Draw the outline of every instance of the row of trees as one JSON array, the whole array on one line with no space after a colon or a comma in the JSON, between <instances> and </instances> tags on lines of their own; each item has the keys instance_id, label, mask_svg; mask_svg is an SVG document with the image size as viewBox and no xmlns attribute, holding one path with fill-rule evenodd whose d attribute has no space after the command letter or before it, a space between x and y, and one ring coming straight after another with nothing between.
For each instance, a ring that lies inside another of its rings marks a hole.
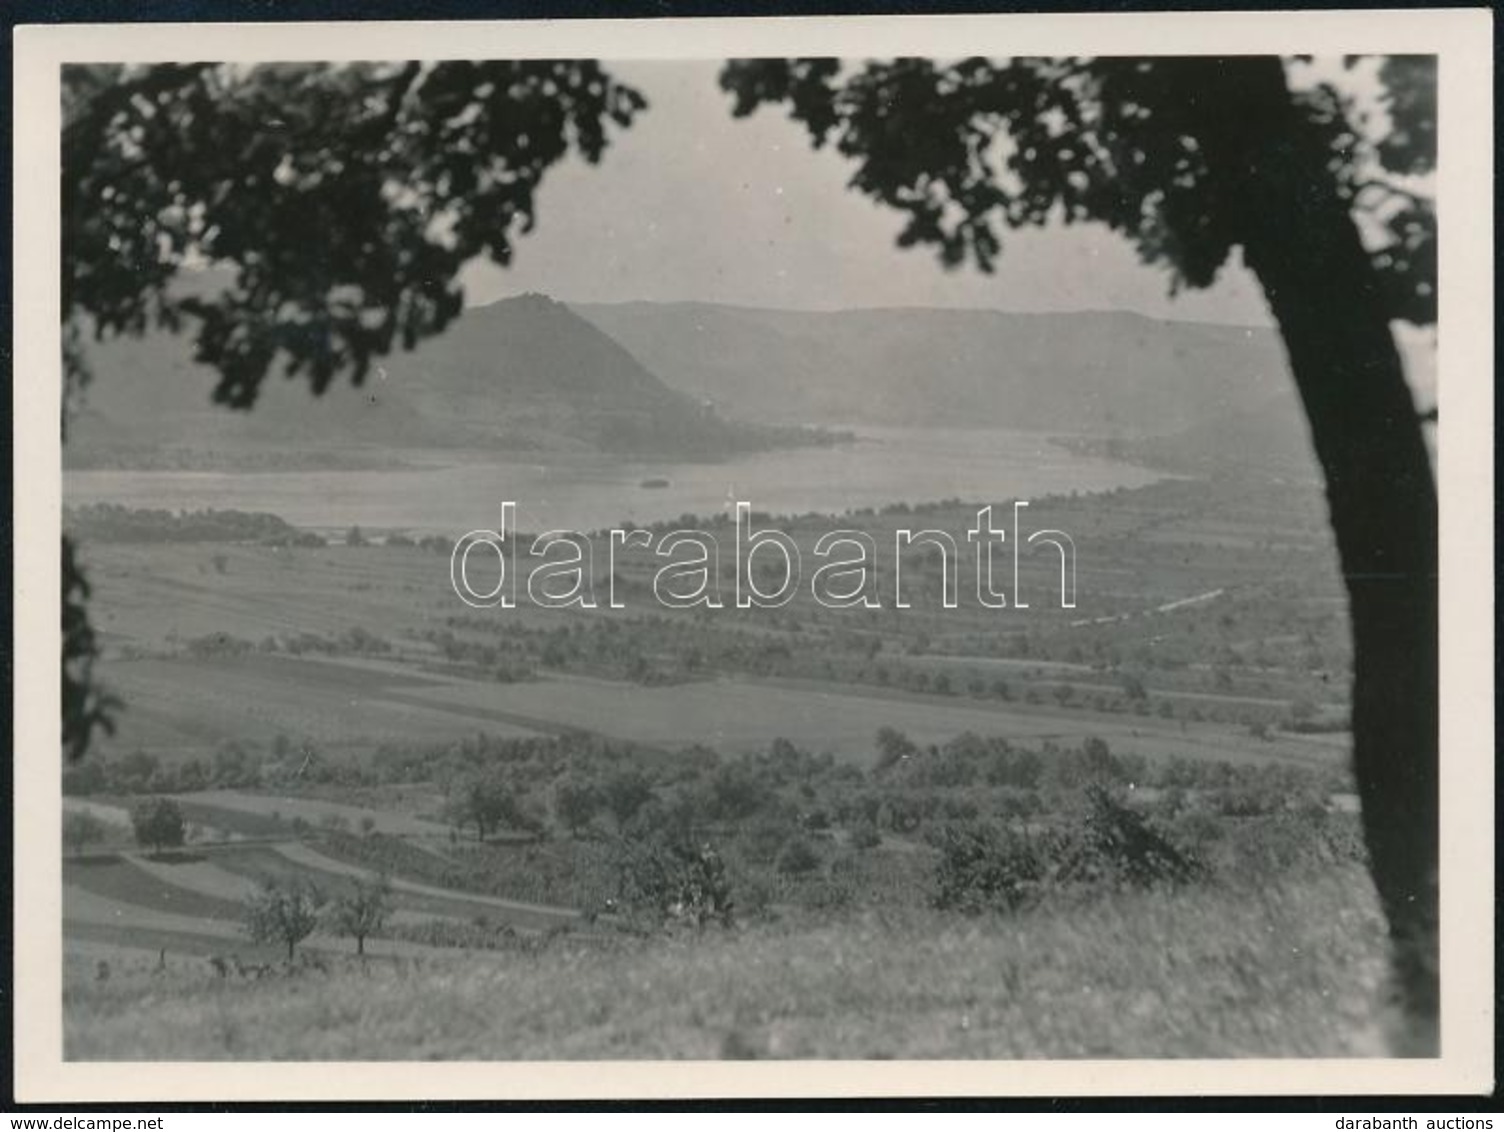
<instances>
[{"instance_id":1,"label":"row of trees","mask_svg":"<svg viewBox=\"0 0 1504 1132\"><path fill-rule=\"evenodd\" d=\"M275 514L225 509L178 510L130 508L119 504L99 503L65 508L63 524L78 537L100 542L187 543L221 543L283 541L296 537L299 532Z\"/></svg>"},{"instance_id":2,"label":"row of trees","mask_svg":"<svg viewBox=\"0 0 1504 1132\"><path fill-rule=\"evenodd\" d=\"M391 882L384 876L358 880L334 899L327 899L315 885L301 880L286 882L267 880L246 903L244 926L246 933L255 942L285 946L288 960L293 960L296 946L322 926L336 935L354 940L357 955L363 955L367 938L381 931L391 911Z\"/></svg>"},{"instance_id":3,"label":"row of trees","mask_svg":"<svg viewBox=\"0 0 1504 1132\"><path fill-rule=\"evenodd\" d=\"M1103 739L1091 736L1079 747L1017 745L1004 736L963 733L943 743L922 742L888 726L876 733L871 769L777 739L767 750L728 757L698 747L675 752L650 751L583 735L525 739L480 737L444 744L380 748L372 758L358 761L322 756L282 740L260 755L239 744L226 744L209 766L166 764L142 753L115 760L93 761L69 773L69 794L169 794L213 784L234 787L258 784L267 754L304 766L303 782L352 786L429 782L443 791L443 818L480 844L503 832L534 841L552 828L571 837L628 833L638 826L672 821L687 827L734 826L761 815L787 814L794 825L870 825L860 813L956 815L963 799L946 793L961 790L970 806L1031 813L1041 807L1037 795L1059 794L1099 781L1179 791L1218 812L1264 812L1290 805L1322 805L1330 795L1352 789L1340 767L1323 770L1274 764L1238 765L1209 760L1159 759L1113 753ZM158 796L137 804L135 822L139 843L156 851L181 844L185 826L178 802ZM94 819L79 814L69 818L69 845L86 845Z\"/></svg>"}]
</instances>

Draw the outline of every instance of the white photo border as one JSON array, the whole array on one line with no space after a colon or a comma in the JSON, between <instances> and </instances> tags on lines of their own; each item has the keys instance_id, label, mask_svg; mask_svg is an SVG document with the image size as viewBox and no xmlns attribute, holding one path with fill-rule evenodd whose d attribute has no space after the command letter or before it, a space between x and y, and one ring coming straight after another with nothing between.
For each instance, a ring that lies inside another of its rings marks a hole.
<instances>
[{"instance_id":1,"label":"white photo border","mask_svg":"<svg viewBox=\"0 0 1504 1132\"><path fill-rule=\"evenodd\" d=\"M14 657L14 1088L19 1102L130 1102L896 1096L1371 1094L1477 1093L1492 1088L1494 863L1492 15L1482 9L453 22L48 25L14 28ZM1436 54L1439 58L1439 160L1438 472L1441 572L1441 776L1442 1057L1432 1060L1355 1060L900 1062L88 1063L62 1060L59 739L60 322L59 67L66 62L572 57L661 60L793 55L863 57L972 55L992 44L1010 54Z\"/></svg>"}]
</instances>

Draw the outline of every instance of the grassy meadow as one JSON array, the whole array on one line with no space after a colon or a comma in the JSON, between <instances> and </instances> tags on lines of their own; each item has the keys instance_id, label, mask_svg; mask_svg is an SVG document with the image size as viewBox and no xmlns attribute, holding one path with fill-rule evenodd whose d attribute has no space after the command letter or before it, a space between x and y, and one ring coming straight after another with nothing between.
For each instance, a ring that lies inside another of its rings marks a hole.
<instances>
[{"instance_id":1,"label":"grassy meadow","mask_svg":"<svg viewBox=\"0 0 1504 1132\"><path fill-rule=\"evenodd\" d=\"M121 959L110 980L99 983L91 956L79 954L66 966L66 1055L78 1059L392 1059L1344 1057L1376 1053L1383 954L1380 915L1361 872L1351 867L1254 889L1213 889L1187 894L1131 893L1009 916L980 918L875 912L805 926L769 924L592 945L562 940L546 950L339 963L256 981L219 979L203 964L179 960L159 974L152 958Z\"/></svg>"}]
</instances>

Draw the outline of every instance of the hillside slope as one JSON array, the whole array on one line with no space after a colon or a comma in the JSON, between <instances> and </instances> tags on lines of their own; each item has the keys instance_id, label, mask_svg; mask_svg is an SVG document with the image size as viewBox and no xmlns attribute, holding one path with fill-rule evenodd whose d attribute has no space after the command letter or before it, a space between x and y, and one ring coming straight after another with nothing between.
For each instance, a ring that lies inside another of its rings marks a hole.
<instances>
[{"instance_id":1,"label":"hillside slope","mask_svg":"<svg viewBox=\"0 0 1504 1132\"><path fill-rule=\"evenodd\" d=\"M311 397L303 381L268 380L253 411L233 412L210 403L214 372L193 362L190 341L162 334L97 346L90 359L95 375L85 410L71 426L66 455L71 466L317 464L410 448L472 448L511 452L607 451L695 459L813 438L727 421L692 398L665 385L618 343L561 304L539 295L524 295L466 312L452 327L411 354L397 353L375 366L361 389L339 382L320 398Z\"/></svg>"},{"instance_id":2,"label":"hillside slope","mask_svg":"<svg viewBox=\"0 0 1504 1132\"><path fill-rule=\"evenodd\" d=\"M574 945L568 936L540 952L481 952L422 965L349 965L330 973L250 981L218 980L203 962L173 954L166 977L152 974L157 955L147 951L132 969L120 959L108 984L95 979L93 956L69 957L64 1015L66 1056L72 1059L416 1059L825 1058L1340 1057L1378 1054L1383 951L1381 921L1366 875L1353 866L1257 887L1131 893L1088 904L964 921L952 915L860 914L815 925L761 925L604 946Z\"/></svg>"},{"instance_id":3,"label":"hillside slope","mask_svg":"<svg viewBox=\"0 0 1504 1132\"><path fill-rule=\"evenodd\" d=\"M745 419L831 423L1008 427L1135 437L1172 433L1225 413L1254 406L1289 385L1279 343L1272 330L1160 321L1125 312L1026 314L979 310L903 309L791 313L698 303L577 305L575 309L618 341L669 384Z\"/></svg>"}]
</instances>

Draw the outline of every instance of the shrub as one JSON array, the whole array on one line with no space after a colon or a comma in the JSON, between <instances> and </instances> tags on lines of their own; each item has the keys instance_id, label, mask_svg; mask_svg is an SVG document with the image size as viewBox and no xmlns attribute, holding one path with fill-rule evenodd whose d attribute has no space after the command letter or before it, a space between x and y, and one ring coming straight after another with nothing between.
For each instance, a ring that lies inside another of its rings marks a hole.
<instances>
[{"instance_id":1,"label":"shrub","mask_svg":"<svg viewBox=\"0 0 1504 1132\"><path fill-rule=\"evenodd\" d=\"M1166 881L1178 883L1194 880L1205 872L1199 862L1150 826L1141 814L1116 800L1108 790L1098 785L1087 789L1088 813L1078 838L1072 838L1059 876L1066 881L1105 881L1144 886Z\"/></svg>"},{"instance_id":2,"label":"shrub","mask_svg":"<svg viewBox=\"0 0 1504 1132\"><path fill-rule=\"evenodd\" d=\"M788 876L797 876L810 873L818 869L822 859L810 843L801 837L788 843L779 855L776 867L781 874Z\"/></svg>"},{"instance_id":3,"label":"shrub","mask_svg":"<svg viewBox=\"0 0 1504 1132\"><path fill-rule=\"evenodd\" d=\"M244 656L255 650L255 644L251 641L220 631L190 639L185 642L185 647L190 656L196 659L229 658Z\"/></svg>"},{"instance_id":4,"label":"shrub","mask_svg":"<svg viewBox=\"0 0 1504 1132\"><path fill-rule=\"evenodd\" d=\"M1149 826L1143 816L1115 799L1105 787L1091 786L1085 792L1086 812L1071 823L1026 835L1013 828L989 824L946 827L937 838L941 858L936 872L936 906L973 913L989 908L1009 910L1031 902L1050 890L1074 886L1139 886L1188 882L1206 874L1200 861Z\"/></svg>"},{"instance_id":5,"label":"shrub","mask_svg":"<svg viewBox=\"0 0 1504 1132\"><path fill-rule=\"evenodd\" d=\"M639 842L629 846L622 876L625 897L633 904L650 910L663 921L684 921L700 926L713 923L730 926L734 909L729 882L722 858L711 845L705 844L697 849L680 840L653 843Z\"/></svg>"},{"instance_id":6,"label":"shrub","mask_svg":"<svg viewBox=\"0 0 1504 1132\"><path fill-rule=\"evenodd\" d=\"M934 902L938 908L975 914L987 909L1011 909L1033 899L1047 879L1048 869L1046 858L1039 845L1012 829L991 824L977 824L966 826L949 826L940 832L938 839L940 858L936 874L937 891Z\"/></svg>"}]
</instances>

